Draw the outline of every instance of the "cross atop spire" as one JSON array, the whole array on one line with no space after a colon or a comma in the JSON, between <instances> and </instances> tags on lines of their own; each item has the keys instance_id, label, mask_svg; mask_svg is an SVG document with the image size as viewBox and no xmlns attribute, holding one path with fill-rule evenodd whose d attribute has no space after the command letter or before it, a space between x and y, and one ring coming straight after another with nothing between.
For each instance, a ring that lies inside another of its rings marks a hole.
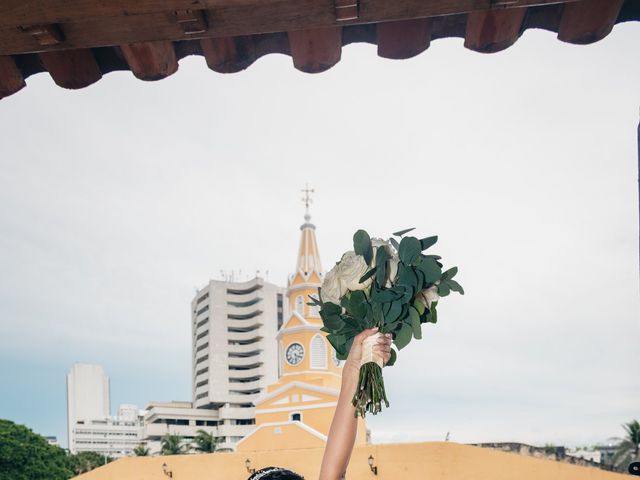
<instances>
[{"instance_id":1,"label":"cross atop spire","mask_svg":"<svg viewBox=\"0 0 640 480\"><path fill-rule=\"evenodd\" d=\"M305 223L299 227L302 232L299 249L296 270L302 277L306 281L310 278L311 274L315 272L319 279L322 275L322 269L319 256L317 241L315 235L315 226L310 221L311 217L309 211L309 206L312 202L311 194L316 192L306 184L305 188L300 191L304 194L302 200L305 205Z\"/></svg>"},{"instance_id":2,"label":"cross atop spire","mask_svg":"<svg viewBox=\"0 0 640 480\"><path fill-rule=\"evenodd\" d=\"M310 221L309 206L312 202L313 204L313 198L312 200L311 194L315 193L314 189L313 188L309 189L309 185L308 182L305 186L305 188L301 190L304 195L305 196L301 199L305 204L305 219L308 223L309 219Z\"/></svg>"}]
</instances>

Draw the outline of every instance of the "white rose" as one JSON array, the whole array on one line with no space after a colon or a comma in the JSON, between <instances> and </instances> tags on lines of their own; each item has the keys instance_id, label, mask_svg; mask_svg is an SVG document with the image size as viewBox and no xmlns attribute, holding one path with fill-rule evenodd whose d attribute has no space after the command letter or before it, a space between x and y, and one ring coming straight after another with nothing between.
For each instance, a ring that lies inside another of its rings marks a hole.
<instances>
[{"instance_id":1,"label":"white rose","mask_svg":"<svg viewBox=\"0 0 640 480\"><path fill-rule=\"evenodd\" d=\"M341 260L337 266L338 268L337 274L343 287L351 291L363 290L369 286L372 282L372 278L367 279L363 284L359 283L359 279L370 269L363 256L357 254L353 251L348 251L343 255Z\"/></svg>"},{"instance_id":2,"label":"white rose","mask_svg":"<svg viewBox=\"0 0 640 480\"><path fill-rule=\"evenodd\" d=\"M437 285L432 285L432 286L419 292L417 298L424 303L427 308L431 309L431 302L439 300L439 296L437 292Z\"/></svg>"},{"instance_id":3,"label":"white rose","mask_svg":"<svg viewBox=\"0 0 640 480\"><path fill-rule=\"evenodd\" d=\"M392 282L395 278L397 274L398 268L399 259L395 251L389 241L384 240L379 238L372 238L371 240L373 251L372 268L375 264L375 259L378 247L382 247L385 248L389 261L388 272L387 270L388 279L385 285L386 289L392 287Z\"/></svg>"},{"instance_id":4,"label":"white rose","mask_svg":"<svg viewBox=\"0 0 640 480\"><path fill-rule=\"evenodd\" d=\"M324 278L321 288L321 296L323 302L330 302L339 305L340 303L340 297L342 296L340 280L336 273L336 267L335 267L327 273Z\"/></svg>"}]
</instances>

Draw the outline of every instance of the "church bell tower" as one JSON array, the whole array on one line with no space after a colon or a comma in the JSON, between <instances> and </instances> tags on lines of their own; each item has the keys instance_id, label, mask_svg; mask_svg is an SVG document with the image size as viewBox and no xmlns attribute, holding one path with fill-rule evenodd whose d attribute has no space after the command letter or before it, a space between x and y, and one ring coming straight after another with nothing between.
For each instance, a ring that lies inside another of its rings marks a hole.
<instances>
[{"instance_id":1,"label":"church bell tower","mask_svg":"<svg viewBox=\"0 0 640 480\"><path fill-rule=\"evenodd\" d=\"M303 191L306 210L303 223L300 227L300 239L295 272L289 276L286 295L290 313L277 333L274 340L278 343L280 377L277 382L268 386L266 392L255 403L256 429L237 444L237 451L324 447L340 392L342 363L335 355L335 351L326 339L326 333L319 330L323 325L317 307L309 305L309 295L317 296L317 290L322 282L323 276L315 230L309 211L312 190L307 187ZM366 421L359 416L356 445L366 443Z\"/></svg>"}]
</instances>

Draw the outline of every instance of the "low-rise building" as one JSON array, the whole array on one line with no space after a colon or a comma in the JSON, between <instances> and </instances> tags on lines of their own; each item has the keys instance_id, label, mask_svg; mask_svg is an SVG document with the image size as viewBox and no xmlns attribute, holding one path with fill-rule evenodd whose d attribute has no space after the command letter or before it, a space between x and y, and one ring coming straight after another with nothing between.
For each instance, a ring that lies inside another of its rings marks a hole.
<instances>
[{"instance_id":1,"label":"low-rise building","mask_svg":"<svg viewBox=\"0 0 640 480\"><path fill-rule=\"evenodd\" d=\"M217 445L217 449L223 451L232 451L235 443L241 439L246 429L245 425L253 425L255 421L253 417L245 419L229 419L230 413L221 410L235 407L223 407L219 409L212 409L194 408L192 402L184 401L174 401L170 402L151 402L146 407L142 442L149 450L150 455L160 454L162 439L166 434L177 435L182 438L183 448L187 451L194 449L194 441L200 429L217 437L223 437L223 441ZM239 412L235 412L233 416L237 416Z\"/></svg>"},{"instance_id":2,"label":"low-rise building","mask_svg":"<svg viewBox=\"0 0 640 480\"><path fill-rule=\"evenodd\" d=\"M121 405L116 416L111 416L104 418L77 419L72 428L72 433L75 440L75 452L88 451L115 458L133 455L134 448L141 442L143 430L143 418L135 405Z\"/></svg>"}]
</instances>

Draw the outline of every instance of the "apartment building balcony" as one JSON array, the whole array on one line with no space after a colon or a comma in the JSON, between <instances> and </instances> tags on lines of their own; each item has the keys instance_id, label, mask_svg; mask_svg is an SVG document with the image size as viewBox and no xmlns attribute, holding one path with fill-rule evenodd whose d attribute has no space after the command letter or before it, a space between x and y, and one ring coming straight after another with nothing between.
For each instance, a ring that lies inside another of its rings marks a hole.
<instances>
[{"instance_id":1,"label":"apartment building balcony","mask_svg":"<svg viewBox=\"0 0 640 480\"><path fill-rule=\"evenodd\" d=\"M263 383L261 379L257 379L252 381L242 382L237 382L231 381L231 377L228 386L229 384L229 389L240 390L253 390L258 389L263 387L262 383Z\"/></svg>"},{"instance_id":2,"label":"apartment building balcony","mask_svg":"<svg viewBox=\"0 0 640 480\"><path fill-rule=\"evenodd\" d=\"M263 336L259 334L259 329L249 331L228 331L227 336L228 340L238 341L262 340Z\"/></svg>"},{"instance_id":3,"label":"apartment building balcony","mask_svg":"<svg viewBox=\"0 0 640 480\"><path fill-rule=\"evenodd\" d=\"M261 353L263 349L258 347L258 343L243 344L229 344L228 349L229 353L242 354L250 354L254 353L257 355Z\"/></svg>"},{"instance_id":4,"label":"apartment building balcony","mask_svg":"<svg viewBox=\"0 0 640 480\"><path fill-rule=\"evenodd\" d=\"M263 364L259 355L255 356L241 357L228 357L228 366L254 367L258 367Z\"/></svg>"},{"instance_id":5,"label":"apartment building balcony","mask_svg":"<svg viewBox=\"0 0 640 480\"><path fill-rule=\"evenodd\" d=\"M254 331L260 328L263 324L261 317L254 317L256 318L240 319L228 319L227 324L228 328L235 330L250 331Z\"/></svg>"},{"instance_id":6,"label":"apartment building balcony","mask_svg":"<svg viewBox=\"0 0 640 480\"><path fill-rule=\"evenodd\" d=\"M254 368L242 369L236 369L230 368L228 374L230 378L239 378L243 379L260 376L261 377L265 375L265 369L263 365L261 365Z\"/></svg>"}]
</instances>

